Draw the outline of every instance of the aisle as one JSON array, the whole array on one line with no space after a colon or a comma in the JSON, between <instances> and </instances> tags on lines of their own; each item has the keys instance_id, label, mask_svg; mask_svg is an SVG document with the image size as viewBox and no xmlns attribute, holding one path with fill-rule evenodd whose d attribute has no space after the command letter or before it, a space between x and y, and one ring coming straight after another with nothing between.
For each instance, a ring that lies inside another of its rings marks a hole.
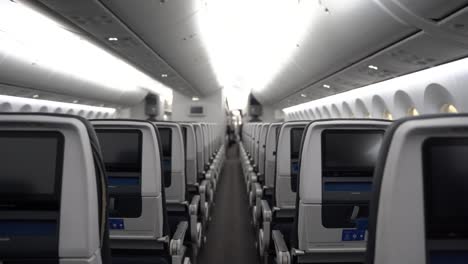
<instances>
[{"instance_id":1,"label":"aisle","mask_svg":"<svg viewBox=\"0 0 468 264\"><path fill-rule=\"evenodd\" d=\"M248 208L248 203L241 174L241 167L238 155L238 145L234 145L227 151L227 155L222 177L216 199L216 204L212 216L212 221L210 224L207 236L207 243L201 253L198 262L200 264L218 264L222 263L231 264L245 264L258 263L257 260L255 244Z\"/></svg>"}]
</instances>

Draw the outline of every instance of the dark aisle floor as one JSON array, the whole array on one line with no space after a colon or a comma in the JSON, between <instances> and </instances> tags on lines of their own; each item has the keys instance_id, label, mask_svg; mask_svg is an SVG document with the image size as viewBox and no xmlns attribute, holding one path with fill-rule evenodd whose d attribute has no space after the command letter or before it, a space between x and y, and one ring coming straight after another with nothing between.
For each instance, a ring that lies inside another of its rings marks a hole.
<instances>
[{"instance_id":1,"label":"dark aisle floor","mask_svg":"<svg viewBox=\"0 0 468 264\"><path fill-rule=\"evenodd\" d=\"M245 185L241 175L242 171L238 155L238 145L233 145L227 152L226 160L221 177L216 198L216 204L212 216L212 220L209 227L207 235L207 242L200 253L198 264L219 264L223 263L232 264L249 264L258 263L257 258L254 238L253 229L250 223L250 216L248 210L248 203L245 191Z\"/></svg>"}]
</instances>

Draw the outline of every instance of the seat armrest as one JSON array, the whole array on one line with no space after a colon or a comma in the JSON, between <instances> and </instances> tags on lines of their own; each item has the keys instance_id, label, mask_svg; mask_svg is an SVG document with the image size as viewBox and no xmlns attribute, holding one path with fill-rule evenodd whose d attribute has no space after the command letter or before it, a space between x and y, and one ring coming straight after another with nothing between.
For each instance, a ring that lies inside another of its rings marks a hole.
<instances>
[{"instance_id":1,"label":"seat armrest","mask_svg":"<svg viewBox=\"0 0 468 264\"><path fill-rule=\"evenodd\" d=\"M268 252L270 245L271 230L272 212L268 203L266 200L262 200L261 203L261 207L260 209L262 213L262 217L263 221L262 223L262 227L260 231L262 234L262 240L260 244L260 252Z\"/></svg>"},{"instance_id":2,"label":"seat armrest","mask_svg":"<svg viewBox=\"0 0 468 264\"><path fill-rule=\"evenodd\" d=\"M192 199L192 200L189 206L189 211L190 215L198 215L200 201L201 199L200 195L195 195Z\"/></svg>"},{"instance_id":3,"label":"seat armrest","mask_svg":"<svg viewBox=\"0 0 468 264\"><path fill-rule=\"evenodd\" d=\"M208 170L205 174L205 179L208 180L212 180L212 174L211 170Z\"/></svg>"},{"instance_id":4,"label":"seat armrest","mask_svg":"<svg viewBox=\"0 0 468 264\"><path fill-rule=\"evenodd\" d=\"M287 247L285 240L284 242L284 237L281 232L282 231L277 230L273 230L272 233L272 237L276 250L282 252L287 252L289 251Z\"/></svg>"},{"instance_id":5,"label":"seat armrest","mask_svg":"<svg viewBox=\"0 0 468 264\"><path fill-rule=\"evenodd\" d=\"M261 202L262 212L262 217L265 223L266 222L271 222L272 220L272 212L268 203L266 200L262 200Z\"/></svg>"},{"instance_id":6,"label":"seat armrest","mask_svg":"<svg viewBox=\"0 0 468 264\"><path fill-rule=\"evenodd\" d=\"M291 259L289 251L287 246L284 240L284 238L282 234L279 230L273 230L272 233L272 238L275 246L276 260L278 264L287 264L291 263Z\"/></svg>"},{"instance_id":7,"label":"seat armrest","mask_svg":"<svg viewBox=\"0 0 468 264\"><path fill-rule=\"evenodd\" d=\"M187 221L183 221L178 224L176 231L173 236L170 243L170 254L173 255L180 255L184 253L185 249L183 244L185 239L185 235L188 228L188 223Z\"/></svg>"},{"instance_id":8,"label":"seat armrest","mask_svg":"<svg viewBox=\"0 0 468 264\"><path fill-rule=\"evenodd\" d=\"M256 183L258 181L258 177L257 173L253 172L250 174L250 182L252 183Z\"/></svg>"},{"instance_id":9,"label":"seat armrest","mask_svg":"<svg viewBox=\"0 0 468 264\"><path fill-rule=\"evenodd\" d=\"M258 183L254 183L253 194L254 192L253 203L254 208L253 212L254 224L257 225L259 221L261 214L261 206L262 208L261 201L262 201L263 191L261 185Z\"/></svg>"},{"instance_id":10,"label":"seat armrest","mask_svg":"<svg viewBox=\"0 0 468 264\"><path fill-rule=\"evenodd\" d=\"M198 249L201 245L201 240L202 236L201 231L201 225L198 221L199 217L199 213L200 195L197 195L192 198L191 204L189 205L190 223L190 236L192 244L193 245Z\"/></svg>"},{"instance_id":11,"label":"seat armrest","mask_svg":"<svg viewBox=\"0 0 468 264\"><path fill-rule=\"evenodd\" d=\"M261 185L259 185L261 184L257 182L254 184L254 188L255 196L257 199L260 198L260 201L263 194L263 189Z\"/></svg>"}]
</instances>

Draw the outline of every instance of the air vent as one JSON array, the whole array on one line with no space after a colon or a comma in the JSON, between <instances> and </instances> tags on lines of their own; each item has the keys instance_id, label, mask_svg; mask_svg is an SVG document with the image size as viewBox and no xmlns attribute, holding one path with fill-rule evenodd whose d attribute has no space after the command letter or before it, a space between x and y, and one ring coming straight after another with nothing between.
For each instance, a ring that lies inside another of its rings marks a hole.
<instances>
[{"instance_id":1,"label":"air vent","mask_svg":"<svg viewBox=\"0 0 468 264\"><path fill-rule=\"evenodd\" d=\"M100 25L108 25L113 23L113 19L105 15L91 16L87 17L76 15L72 15L68 17L73 21L81 25L95 25L93 26Z\"/></svg>"},{"instance_id":2,"label":"air vent","mask_svg":"<svg viewBox=\"0 0 468 264\"><path fill-rule=\"evenodd\" d=\"M364 67L360 67L358 71L359 73L367 75L375 79L385 79L395 77L398 75L397 72L392 71L387 69L383 69L381 68L377 70L371 69L369 67L363 66ZM360 83L353 83L356 84L360 85Z\"/></svg>"},{"instance_id":3,"label":"air vent","mask_svg":"<svg viewBox=\"0 0 468 264\"><path fill-rule=\"evenodd\" d=\"M435 62L436 60L435 58L427 57L423 57L413 54L402 49L398 49L389 53L390 57L402 63L409 64L416 66L428 66Z\"/></svg>"}]
</instances>

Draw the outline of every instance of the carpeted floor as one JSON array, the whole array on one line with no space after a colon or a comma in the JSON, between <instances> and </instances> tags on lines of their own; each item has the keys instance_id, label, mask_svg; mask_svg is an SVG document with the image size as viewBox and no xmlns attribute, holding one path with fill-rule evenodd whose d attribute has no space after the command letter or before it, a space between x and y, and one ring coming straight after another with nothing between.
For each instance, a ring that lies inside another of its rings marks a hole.
<instances>
[{"instance_id":1,"label":"carpeted floor","mask_svg":"<svg viewBox=\"0 0 468 264\"><path fill-rule=\"evenodd\" d=\"M216 196L216 202L207 234L207 242L200 253L198 260L199 264L252 264L258 262L252 225L250 223L251 217L248 210L248 203L245 189L245 185L241 174L242 172L238 154L238 145L233 145L227 152L227 156Z\"/></svg>"}]
</instances>

